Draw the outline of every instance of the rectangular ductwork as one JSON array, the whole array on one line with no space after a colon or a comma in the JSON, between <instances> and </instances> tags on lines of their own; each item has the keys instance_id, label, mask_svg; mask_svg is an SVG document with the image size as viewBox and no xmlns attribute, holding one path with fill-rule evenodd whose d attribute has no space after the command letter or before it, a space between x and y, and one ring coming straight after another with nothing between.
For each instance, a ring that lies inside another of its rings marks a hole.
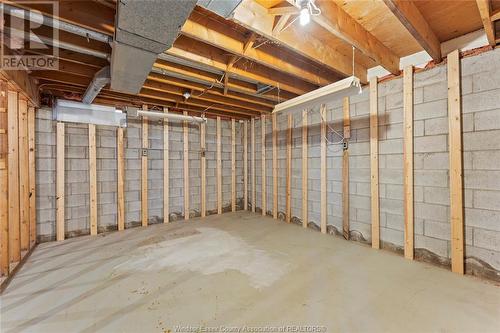
<instances>
[{"instance_id":1,"label":"rectangular ductwork","mask_svg":"<svg viewBox=\"0 0 500 333\"><path fill-rule=\"evenodd\" d=\"M111 60L111 90L134 94L138 94L151 70L153 65L159 54L170 48L177 37L180 30L196 4L196 0L119 0L117 4L116 27Z\"/></svg>"},{"instance_id":2,"label":"rectangular ductwork","mask_svg":"<svg viewBox=\"0 0 500 333\"><path fill-rule=\"evenodd\" d=\"M241 2L243 0L198 0L197 6L198 5L215 13L225 18L229 18L232 13Z\"/></svg>"}]
</instances>

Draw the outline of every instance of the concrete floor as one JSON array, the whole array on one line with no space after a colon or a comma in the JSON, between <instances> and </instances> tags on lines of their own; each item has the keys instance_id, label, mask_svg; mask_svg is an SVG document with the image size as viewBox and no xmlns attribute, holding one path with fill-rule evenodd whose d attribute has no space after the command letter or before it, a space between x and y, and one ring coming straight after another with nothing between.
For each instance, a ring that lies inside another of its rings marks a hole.
<instances>
[{"instance_id":1,"label":"concrete floor","mask_svg":"<svg viewBox=\"0 0 500 333\"><path fill-rule=\"evenodd\" d=\"M1 297L1 332L164 332L190 332L176 329L176 325L190 326L198 333L197 326L218 327L220 332L233 332L243 325L252 326L307 325L325 327L328 332L491 332L500 330L500 287L469 277L461 277L446 270L423 263L409 261L386 251L378 251L356 243L249 213L240 212L192 220L115 232L95 237L80 237L57 243L45 243L38 247Z\"/></svg>"}]
</instances>

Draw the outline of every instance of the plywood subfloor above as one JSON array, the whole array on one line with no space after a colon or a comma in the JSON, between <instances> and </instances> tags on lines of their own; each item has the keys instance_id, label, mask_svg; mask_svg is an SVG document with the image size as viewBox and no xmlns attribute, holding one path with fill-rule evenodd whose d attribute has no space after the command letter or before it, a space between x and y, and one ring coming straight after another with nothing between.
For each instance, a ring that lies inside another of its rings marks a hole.
<instances>
[{"instance_id":1,"label":"plywood subfloor above","mask_svg":"<svg viewBox=\"0 0 500 333\"><path fill-rule=\"evenodd\" d=\"M327 331L360 332L408 332L453 331L486 332L500 326L500 288L473 278L458 276L446 270L423 263L411 262L388 252L379 251L295 225L275 222L272 218L250 213L236 212L183 222L156 225L89 237L79 237L56 243L44 243L38 247L1 297L1 331L86 332L143 332L174 331L175 325L238 326L245 324L254 326L275 325L318 325L327 327Z\"/></svg>"}]
</instances>

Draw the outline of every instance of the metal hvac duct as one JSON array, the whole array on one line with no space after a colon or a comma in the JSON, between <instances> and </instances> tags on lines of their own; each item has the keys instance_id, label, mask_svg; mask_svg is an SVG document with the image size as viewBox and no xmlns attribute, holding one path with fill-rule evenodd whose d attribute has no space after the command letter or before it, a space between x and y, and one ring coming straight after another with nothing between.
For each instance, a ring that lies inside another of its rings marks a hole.
<instances>
[{"instance_id":1,"label":"metal hvac duct","mask_svg":"<svg viewBox=\"0 0 500 333\"><path fill-rule=\"evenodd\" d=\"M198 0L197 5L209 10L225 18L229 18L232 13L241 2L243 0Z\"/></svg>"},{"instance_id":2,"label":"metal hvac duct","mask_svg":"<svg viewBox=\"0 0 500 333\"><path fill-rule=\"evenodd\" d=\"M112 45L113 49L111 59L111 90L134 94L139 93L158 55L172 46L180 30L196 4L196 0L119 0L117 4L117 10L115 26L115 37Z\"/></svg>"},{"instance_id":3,"label":"metal hvac duct","mask_svg":"<svg viewBox=\"0 0 500 333\"><path fill-rule=\"evenodd\" d=\"M82 98L82 102L86 104L92 103L104 86L110 83L110 66L105 66L100 70L96 73L92 81L87 88Z\"/></svg>"}]
</instances>

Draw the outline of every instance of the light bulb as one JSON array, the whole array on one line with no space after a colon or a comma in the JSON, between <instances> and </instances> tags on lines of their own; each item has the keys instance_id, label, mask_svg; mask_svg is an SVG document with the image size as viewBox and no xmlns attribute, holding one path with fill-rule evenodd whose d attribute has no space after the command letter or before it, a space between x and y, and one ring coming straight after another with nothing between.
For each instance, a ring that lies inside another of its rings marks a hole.
<instances>
[{"instance_id":1,"label":"light bulb","mask_svg":"<svg viewBox=\"0 0 500 333\"><path fill-rule=\"evenodd\" d=\"M307 7L300 9L300 14L299 21L302 26L303 26L307 25L310 21L310 17L309 10Z\"/></svg>"}]
</instances>

